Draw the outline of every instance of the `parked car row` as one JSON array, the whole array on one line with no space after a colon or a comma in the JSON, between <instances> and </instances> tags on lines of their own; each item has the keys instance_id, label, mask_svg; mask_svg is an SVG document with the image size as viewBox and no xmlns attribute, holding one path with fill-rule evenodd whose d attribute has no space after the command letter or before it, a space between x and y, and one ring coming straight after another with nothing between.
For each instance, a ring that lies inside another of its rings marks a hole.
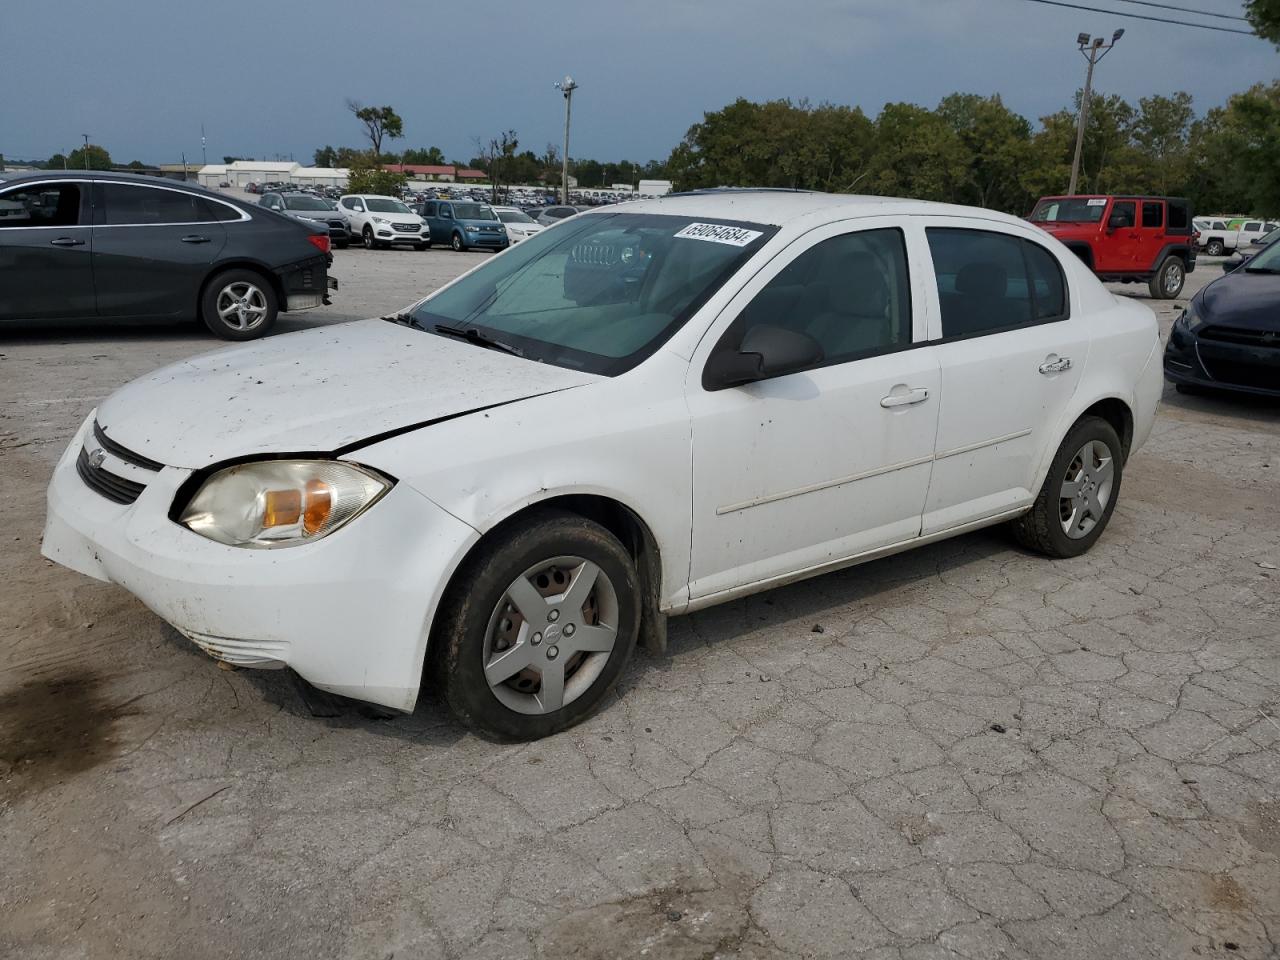
<instances>
[{"instance_id":1,"label":"parked car row","mask_svg":"<svg viewBox=\"0 0 1280 960\"><path fill-rule=\"evenodd\" d=\"M1233 219L1211 217L1195 219L1195 226L1199 234L1199 246L1209 256L1219 256L1236 251L1262 240L1262 238L1280 228L1280 224L1261 220Z\"/></svg>"},{"instance_id":2,"label":"parked car row","mask_svg":"<svg viewBox=\"0 0 1280 960\"><path fill-rule=\"evenodd\" d=\"M331 233L321 224L187 184L136 175L98 171L42 171L14 176L0 184L0 322L21 321L95 320L116 322L201 320L218 336L239 341L269 333L279 313L306 310L326 303L337 282L328 276Z\"/></svg>"}]
</instances>

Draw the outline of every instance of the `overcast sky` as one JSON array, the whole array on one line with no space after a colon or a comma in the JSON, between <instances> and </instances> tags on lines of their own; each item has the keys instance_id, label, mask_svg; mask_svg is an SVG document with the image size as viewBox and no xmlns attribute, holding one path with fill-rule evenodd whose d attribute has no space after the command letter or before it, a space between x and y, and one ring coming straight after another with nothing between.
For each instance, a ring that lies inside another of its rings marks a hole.
<instances>
[{"instance_id":1,"label":"overcast sky","mask_svg":"<svg viewBox=\"0 0 1280 960\"><path fill-rule=\"evenodd\" d=\"M405 138L390 149L438 145L453 159L473 156L472 137L515 128L522 146L539 151L562 136L563 102L551 83L568 72L582 85L575 97L572 154L608 160L664 158L691 124L739 96L755 99L790 98L856 104L873 117L887 100L932 106L950 92L1001 93L1009 106L1033 119L1066 105L1083 79L1086 64L1073 43L1079 31L1108 35L1122 25L1127 35L1097 70L1096 88L1131 99L1183 89L1193 93L1198 113L1224 102L1230 94L1280 75L1276 48L1252 37L1208 32L1011 0L635 0L495 0L449 4L435 0L295 0L290 4L218 0L5 0L0 7L0 152L11 158L40 158L75 147L85 131L120 161L199 162L201 121L207 130L209 161L231 154L270 159L280 153L308 163L317 145L359 145L359 128L343 108L346 97L394 106L405 120ZM1182 6L1239 14L1238 0L1168 0ZM1162 12L1113 0L1076 0L1090 5L1158 14Z\"/></svg>"}]
</instances>

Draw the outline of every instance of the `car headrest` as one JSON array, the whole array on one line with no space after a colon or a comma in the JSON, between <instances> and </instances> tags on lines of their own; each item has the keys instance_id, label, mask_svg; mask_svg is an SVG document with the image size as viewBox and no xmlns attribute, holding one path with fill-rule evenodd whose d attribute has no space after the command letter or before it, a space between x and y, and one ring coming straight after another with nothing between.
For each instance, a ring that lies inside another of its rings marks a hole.
<instances>
[{"instance_id":1,"label":"car headrest","mask_svg":"<svg viewBox=\"0 0 1280 960\"><path fill-rule=\"evenodd\" d=\"M843 257L838 272L827 273L836 279L828 285L829 309L834 313L864 316L883 316L888 305L889 292L882 268L877 262L874 256L868 253L858 253Z\"/></svg>"},{"instance_id":2,"label":"car headrest","mask_svg":"<svg viewBox=\"0 0 1280 960\"><path fill-rule=\"evenodd\" d=\"M957 275L955 285L957 292L967 295L994 298L1002 298L1006 296L1008 279L1006 270L1002 266L992 263L972 263L964 266Z\"/></svg>"}]
</instances>

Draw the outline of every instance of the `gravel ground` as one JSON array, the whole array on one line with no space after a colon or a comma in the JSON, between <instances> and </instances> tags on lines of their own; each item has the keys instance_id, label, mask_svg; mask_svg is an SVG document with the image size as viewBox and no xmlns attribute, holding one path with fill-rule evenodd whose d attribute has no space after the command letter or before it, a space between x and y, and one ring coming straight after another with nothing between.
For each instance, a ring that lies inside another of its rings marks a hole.
<instances>
[{"instance_id":1,"label":"gravel ground","mask_svg":"<svg viewBox=\"0 0 1280 960\"><path fill-rule=\"evenodd\" d=\"M104 395L150 368L218 345L196 327L0 332L0 914L0 955L29 958L631 957L1104 958L1277 957L1280 913L1280 405L1166 394L1151 442L1130 462L1112 527L1087 557L1054 563L1020 551L997 529L968 536L672 621L669 657L637 656L605 711L579 728L539 744L500 747L464 732L430 694L412 717L380 720L352 704L308 695L284 673L225 672L121 590L47 564L37 553L48 473L77 424ZM281 331L393 311L488 254L339 251L335 306L282 321ZM1187 293L1218 274L1206 260ZM1177 304L1159 304L1166 331Z\"/></svg>"}]
</instances>

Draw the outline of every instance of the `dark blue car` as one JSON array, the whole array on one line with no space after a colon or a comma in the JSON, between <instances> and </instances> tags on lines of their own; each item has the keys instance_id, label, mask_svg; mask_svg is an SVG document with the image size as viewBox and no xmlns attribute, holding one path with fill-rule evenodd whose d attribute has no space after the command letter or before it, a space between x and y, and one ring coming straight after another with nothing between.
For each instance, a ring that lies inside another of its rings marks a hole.
<instances>
[{"instance_id":1,"label":"dark blue car","mask_svg":"<svg viewBox=\"0 0 1280 960\"><path fill-rule=\"evenodd\" d=\"M430 200L419 205L415 210L430 227L432 244L449 244L456 252L475 248L501 250L509 246L509 238L501 221L489 205L470 201Z\"/></svg>"},{"instance_id":2,"label":"dark blue car","mask_svg":"<svg viewBox=\"0 0 1280 960\"><path fill-rule=\"evenodd\" d=\"M1181 392L1207 388L1280 397L1280 243L1272 243L1198 292L1173 326L1164 357L1164 374Z\"/></svg>"}]
</instances>

